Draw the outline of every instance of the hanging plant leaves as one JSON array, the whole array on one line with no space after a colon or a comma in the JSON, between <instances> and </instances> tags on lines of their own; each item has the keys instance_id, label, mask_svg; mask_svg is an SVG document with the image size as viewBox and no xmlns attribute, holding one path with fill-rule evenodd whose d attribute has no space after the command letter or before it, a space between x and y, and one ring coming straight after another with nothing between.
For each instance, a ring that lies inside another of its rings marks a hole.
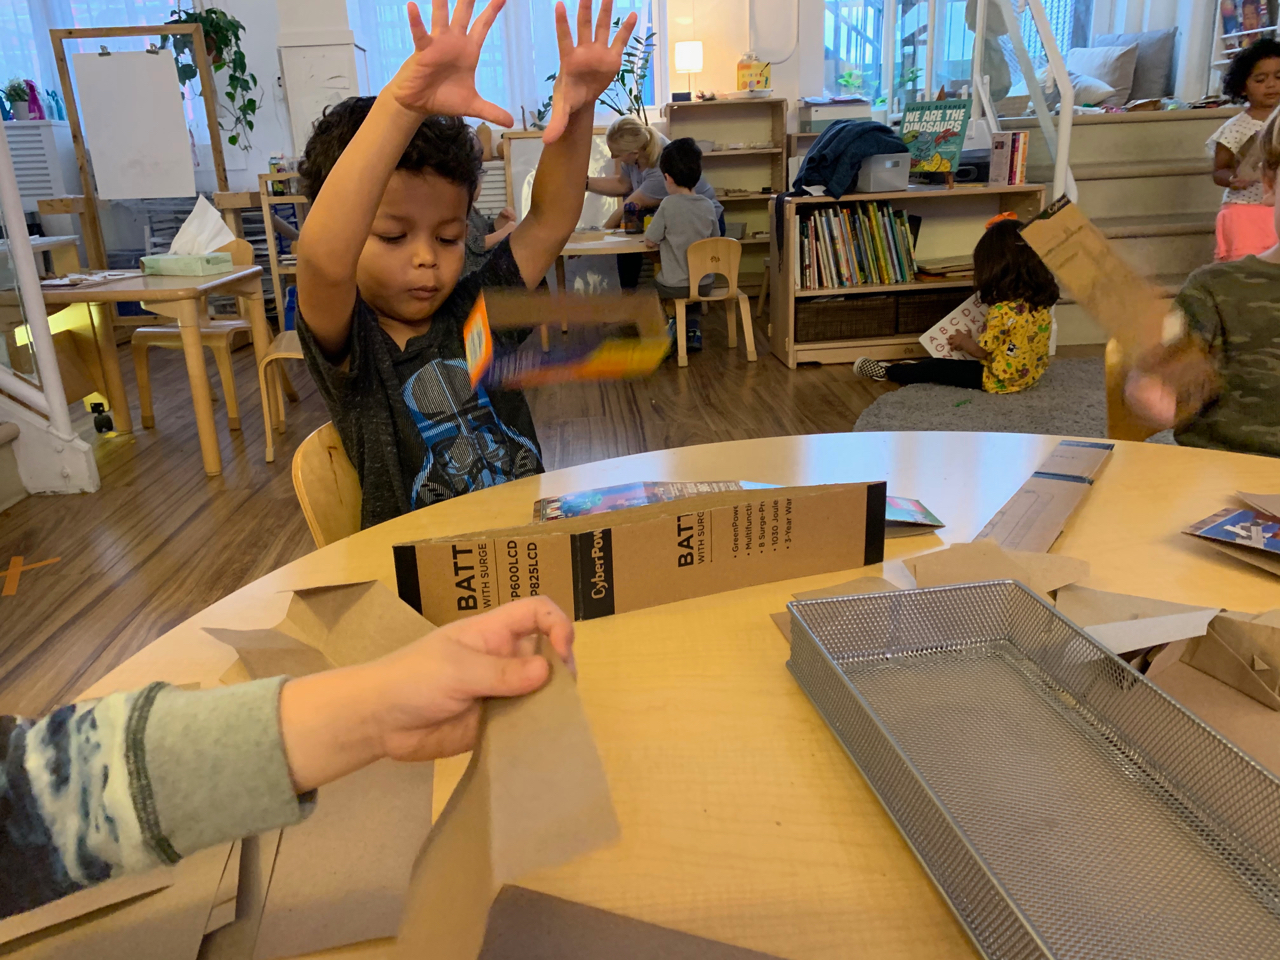
<instances>
[{"instance_id":1,"label":"hanging plant leaves","mask_svg":"<svg viewBox=\"0 0 1280 960\"><path fill-rule=\"evenodd\" d=\"M252 148L247 134L253 130L253 118L261 106L254 94L258 84L257 76L247 71L247 60L241 45L241 37L245 29L243 23L219 8L207 7L200 11L176 9L171 10L168 25L199 24L204 32L205 49L214 73L225 76L223 95L229 103L229 110L218 110L218 125L226 133L228 143L247 151ZM161 48L166 47L171 41L177 62L179 82L184 85L198 79L199 71L195 64L192 34L161 37Z\"/></svg>"}]
</instances>

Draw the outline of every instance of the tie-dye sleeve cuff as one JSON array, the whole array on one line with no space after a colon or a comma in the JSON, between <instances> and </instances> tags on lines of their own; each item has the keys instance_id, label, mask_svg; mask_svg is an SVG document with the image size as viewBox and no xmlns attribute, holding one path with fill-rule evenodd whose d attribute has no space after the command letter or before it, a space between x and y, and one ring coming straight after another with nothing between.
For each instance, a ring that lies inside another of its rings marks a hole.
<instances>
[{"instance_id":1,"label":"tie-dye sleeve cuff","mask_svg":"<svg viewBox=\"0 0 1280 960\"><path fill-rule=\"evenodd\" d=\"M279 722L279 696L284 676L217 689L187 692L168 687L154 695L151 703L139 703L137 724L131 723L130 754L137 759L131 770L135 809L148 845L158 859L167 863L207 846L300 822L310 811L315 793L299 797L292 787Z\"/></svg>"}]
</instances>

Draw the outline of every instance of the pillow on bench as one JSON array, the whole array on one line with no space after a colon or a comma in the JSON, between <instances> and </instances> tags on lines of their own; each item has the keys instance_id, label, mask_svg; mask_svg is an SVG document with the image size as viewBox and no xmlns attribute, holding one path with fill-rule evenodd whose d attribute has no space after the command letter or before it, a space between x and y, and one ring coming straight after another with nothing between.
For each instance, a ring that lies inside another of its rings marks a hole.
<instances>
[{"instance_id":1,"label":"pillow on bench","mask_svg":"<svg viewBox=\"0 0 1280 960\"><path fill-rule=\"evenodd\" d=\"M1102 35L1094 38L1093 46L1125 46L1137 43L1137 57L1132 86L1129 95L1130 100L1154 99L1174 95L1174 70L1176 49L1177 27L1172 27L1164 30L1135 33Z\"/></svg>"}]
</instances>

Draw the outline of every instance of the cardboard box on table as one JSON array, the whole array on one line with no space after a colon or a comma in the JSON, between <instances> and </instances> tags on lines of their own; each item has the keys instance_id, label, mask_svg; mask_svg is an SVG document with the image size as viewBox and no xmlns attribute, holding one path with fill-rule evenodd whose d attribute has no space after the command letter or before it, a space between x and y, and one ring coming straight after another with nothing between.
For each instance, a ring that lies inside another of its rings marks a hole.
<instances>
[{"instance_id":1,"label":"cardboard box on table","mask_svg":"<svg viewBox=\"0 0 1280 960\"><path fill-rule=\"evenodd\" d=\"M399 596L434 623L444 623L495 608L503 603L533 595L547 595L580 621L763 583L878 563L883 559L885 483L877 482L718 493L591 516L398 545L394 549Z\"/></svg>"},{"instance_id":2,"label":"cardboard box on table","mask_svg":"<svg viewBox=\"0 0 1280 960\"><path fill-rule=\"evenodd\" d=\"M268 836L254 869L269 867L265 885L257 878L257 892L241 898L253 929L228 929L221 939L243 951L247 940L255 960L269 960L392 935L399 925L414 855L431 826L432 765L384 760L325 787L309 819L283 830L274 848ZM273 626L254 630L207 629L212 636L236 649L239 658L223 679L230 682L287 674L296 676L371 660L405 646L432 628L378 581L306 589L294 592L284 619Z\"/></svg>"}]
</instances>

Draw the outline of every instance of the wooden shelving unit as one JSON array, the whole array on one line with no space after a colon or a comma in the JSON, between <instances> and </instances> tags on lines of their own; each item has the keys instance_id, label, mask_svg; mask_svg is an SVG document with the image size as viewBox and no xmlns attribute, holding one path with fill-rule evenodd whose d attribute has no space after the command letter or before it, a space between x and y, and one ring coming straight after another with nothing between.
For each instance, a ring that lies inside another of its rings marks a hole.
<instances>
[{"instance_id":1,"label":"wooden shelving unit","mask_svg":"<svg viewBox=\"0 0 1280 960\"><path fill-rule=\"evenodd\" d=\"M769 143L768 147L747 147L703 151L703 175L716 188L718 201L725 207L725 221L744 222L746 226L739 285L743 289L758 288L763 279L768 238L752 238L750 234L770 230L768 204L772 197L786 189L786 126L788 102L785 98L736 98L711 101L671 102L663 108L670 138L690 137L719 144L754 144ZM745 194L725 195L725 190L748 190Z\"/></svg>"},{"instance_id":2,"label":"wooden shelving unit","mask_svg":"<svg viewBox=\"0 0 1280 960\"><path fill-rule=\"evenodd\" d=\"M971 281L908 282L888 285L859 285L835 288L799 289L795 263L798 239L797 212L807 206L865 201L890 201L894 208L922 218L916 257L923 260L971 252L991 215L1011 211L1026 221L1044 208L1044 187L1041 183L1015 186L936 187L922 186L900 191L872 194L855 193L840 197L790 197L783 199L783 237L770 236L770 340L773 353L793 369L800 363L848 363L860 356L889 360L925 356L918 339L922 330L902 330L897 318L903 295L917 300L931 293L955 293L960 303ZM837 297L866 314L869 309L885 311L883 319L875 324L886 331L873 335L841 339L796 340L796 303L803 309L825 297ZM772 222L774 201L767 205Z\"/></svg>"}]
</instances>

